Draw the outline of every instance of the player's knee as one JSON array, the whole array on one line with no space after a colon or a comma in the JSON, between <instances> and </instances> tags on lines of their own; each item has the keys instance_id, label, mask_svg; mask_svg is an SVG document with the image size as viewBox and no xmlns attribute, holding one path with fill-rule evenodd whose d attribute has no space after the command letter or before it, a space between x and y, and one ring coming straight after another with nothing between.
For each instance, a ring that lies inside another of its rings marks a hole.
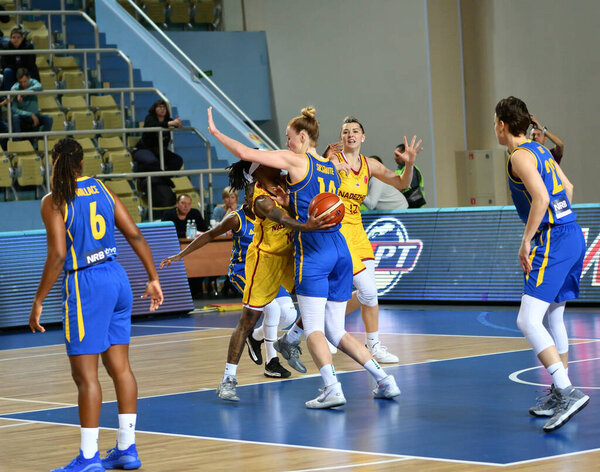
<instances>
[{"instance_id":1,"label":"player's knee","mask_svg":"<svg viewBox=\"0 0 600 472\"><path fill-rule=\"evenodd\" d=\"M357 292L357 298L361 305L372 307L377 305L378 303L377 291L375 286L363 290L359 289Z\"/></svg>"},{"instance_id":2,"label":"player's knee","mask_svg":"<svg viewBox=\"0 0 600 472\"><path fill-rule=\"evenodd\" d=\"M536 323L532 318L532 317L527 315L523 313L519 313L517 320L517 326L526 337L529 334L535 333L539 328L543 327L542 323Z\"/></svg>"},{"instance_id":3,"label":"player's knee","mask_svg":"<svg viewBox=\"0 0 600 472\"><path fill-rule=\"evenodd\" d=\"M326 328L325 334L327 339L330 343L336 347L338 347L339 344L341 340L346 333L345 329L331 329L327 327Z\"/></svg>"}]
</instances>

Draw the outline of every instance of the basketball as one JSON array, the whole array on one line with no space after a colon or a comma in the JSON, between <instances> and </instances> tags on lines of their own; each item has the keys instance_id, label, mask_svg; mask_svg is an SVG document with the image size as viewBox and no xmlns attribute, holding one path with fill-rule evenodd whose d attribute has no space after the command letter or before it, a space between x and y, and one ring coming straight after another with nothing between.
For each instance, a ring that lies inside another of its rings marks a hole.
<instances>
[{"instance_id":1,"label":"basketball","mask_svg":"<svg viewBox=\"0 0 600 472\"><path fill-rule=\"evenodd\" d=\"M316 209L316 216L324 215L333 215L331 223L337 224L341 222L345 214L345 208L343 202L336 194L326 192L316 195L311 201L309 207L309 215L312 215Z\"/></svg>"}]
</instances>

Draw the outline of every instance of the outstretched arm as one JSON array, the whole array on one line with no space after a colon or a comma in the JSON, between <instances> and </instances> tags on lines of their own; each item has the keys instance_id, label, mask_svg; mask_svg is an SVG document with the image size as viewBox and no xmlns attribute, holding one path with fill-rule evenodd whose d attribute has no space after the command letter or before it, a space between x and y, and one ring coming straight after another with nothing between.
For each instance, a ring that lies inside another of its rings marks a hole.
<instances>
[{"instance_id":1,"label":"outstretched arm","mask_svg":"<svg viewBox=\"0 0 600 472\"><path fill-rule=\"evenodd\" d=\"M212 106L207 109L209 127L208 128L211 135L215 137L218 141L234 155L240 159L255 162L273 168L289 170L299 163L298 155L290 151L283 150L273 151L263 151L251 148L232 138L220 132L216 127L213 120L212 111Z\"/></svg>"},{"instance_id":2,"label":"outstretched arm","mask_svg":"<svg viewBox=\"0 0 600 472\"><path fill-rule=\"evenodd\" d=\"M229 214L213 228L197 237L193 241L177 254L164 259L163 260L160 265L160 270L165 266L168 268L172 262L177 262L187 255L200 248L212 241L217 237L225 233L230 230L235 230L239 229L240 225L239 219L236 213L234 212Z\"/></svg>"},{"instance_id":3,"label":"outstretched arm","mask_svg":"<svg viewBox=\"0 0 600 472\"><path fill-rule=\"evenodd\" d=\"M401 176L389 169L375 159L368 158L368 162L371 175L375 177L383 182L393 186L400 191L410 186L413 176L413 170L414 164L417 154L424 150L421 146L422 140L420 139L415 143L418 138L414 135L409 146L406 136L404 136L405 151L402 153L397 149L395 153L405 164L405 168Z\"/></svg>"}]
</instances>

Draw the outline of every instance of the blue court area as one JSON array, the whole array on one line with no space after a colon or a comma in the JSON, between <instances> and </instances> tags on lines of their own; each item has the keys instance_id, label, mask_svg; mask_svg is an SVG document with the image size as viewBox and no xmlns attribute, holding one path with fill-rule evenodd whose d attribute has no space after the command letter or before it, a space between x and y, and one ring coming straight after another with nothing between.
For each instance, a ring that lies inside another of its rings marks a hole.
<instances>
[{"instance_id":1,"label":"blue court area","mask_svg":"<svg viewBox=\"0 0 600 472\"><path fill-rule=\"evenodd\" d=\"M452 359L386 367L398 380L403 395L394 400L373 400L371 393L373 383L364 371L338 373L348 403L340 409L319 411L305 409L303 402L316 396L321 383L320 377L294 377L289 380L238 386L241 403L224 403L210 390L139 399L138 430L179 435L374 453L492 464L506 464L592 450L600 448L600 323L600 315L574 308L567 313L567 325L572 338L588 339L571 346L569 374L574 383L592 397L588 407L557 432L545 435L541 429L546 419L529 417L528 408L533 405L542 385L547 385L549 377L529 349L474 356L456 356ZM489 311L460 307L437 310L432 308L418 309L386 305L381 310L381 333L391 334L466 336L519 337L515 324L516 308L499 308ZM234 326L237 320L235 315L211 314L174 319L152 319L134 323L134 335L143 335L162 329L166 332ZM57 423L78 424L77 408L60 408L2 416ZM117 428L116 403L104 403L100 426ZM348 316L348 331L362 331L359 314Z\"/></svg>"}]
</instances>

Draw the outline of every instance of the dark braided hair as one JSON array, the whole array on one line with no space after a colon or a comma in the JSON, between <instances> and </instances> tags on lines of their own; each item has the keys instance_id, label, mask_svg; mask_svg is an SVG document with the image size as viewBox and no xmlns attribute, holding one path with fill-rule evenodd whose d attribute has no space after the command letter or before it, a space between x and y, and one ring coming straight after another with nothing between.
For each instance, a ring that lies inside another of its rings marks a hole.
<instances>
[{"instance_id":1,"label":"dark braided hair","mask_svg":"<svg viewBox=\"0 0 600 472\"><path fill-rule=\"evenodd\" d=\"M225 169L229 169L228 177L230 187L236 190L241 190L245 189L249 182L244 174L244 171L247 175L252 164L251 162L247 161L239 160Z\"/></svg>"},{"instance_id":2,"label":"dark braided hair","mask_svg":"<svg viewBox=\"0 0 600 472\"><path fill-rule=\"evenodd\" d=\"M58 141L52 149L52 161L53 165L52 186L52 200L56 206L61 207L66 203L70 203L75 198L77 185L76 180L79 174L83 157L83 151L81 145L73 139L69 138L65 138Z\"/></svg>"}]
</instances>

